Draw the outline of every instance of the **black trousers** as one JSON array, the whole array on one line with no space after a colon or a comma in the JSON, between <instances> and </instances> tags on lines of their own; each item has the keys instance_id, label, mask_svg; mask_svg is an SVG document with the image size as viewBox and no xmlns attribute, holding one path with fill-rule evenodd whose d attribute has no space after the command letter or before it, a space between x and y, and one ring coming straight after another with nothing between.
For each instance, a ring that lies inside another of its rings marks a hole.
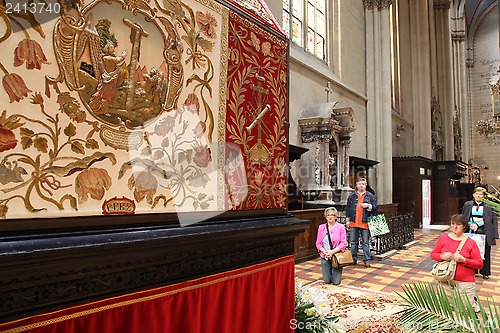
<instances>
[{"instance_id":1,"label":"black trousers","mask_svg":"<svg viewBox=\"0 0 500 333\"><path fill-rule=\"evenodd\" d=\"M491 275L491 246L489 245L485 245L485 257L483 261L484 265L482 269L478 272L484 276L485 275Z\"/></svg>"}]
</instances>

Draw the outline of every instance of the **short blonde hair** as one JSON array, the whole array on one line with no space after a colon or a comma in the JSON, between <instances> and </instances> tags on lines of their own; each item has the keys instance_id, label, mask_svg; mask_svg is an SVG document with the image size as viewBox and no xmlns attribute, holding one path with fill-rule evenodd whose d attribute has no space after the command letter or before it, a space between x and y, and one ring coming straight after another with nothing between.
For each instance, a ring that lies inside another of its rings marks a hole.
<instances>
[{"instance_id":1,"label":"short blonde hair","mask_svg":"<svg viewBox=\"0 0 500 333\"><path fill-rule=\"evenodd\" d=\"M324 213L325 219L326 217L329 213L333 213L333 215L338 216L338 212L336 208L334 207L329 207L325 209Z\"/></svg>"},{"instance_id":2,"label":"short blonde hair","mask_svg":"<svg viewBox=\"0 0 500 333\"><path fill-rule=\"evenodd\" d=\"M486 189L483 187L479 187L481 186L477 187L474 189L474 193L478 192L482 192L484 194L486 193Z\"/></svg>"}]
</instances>

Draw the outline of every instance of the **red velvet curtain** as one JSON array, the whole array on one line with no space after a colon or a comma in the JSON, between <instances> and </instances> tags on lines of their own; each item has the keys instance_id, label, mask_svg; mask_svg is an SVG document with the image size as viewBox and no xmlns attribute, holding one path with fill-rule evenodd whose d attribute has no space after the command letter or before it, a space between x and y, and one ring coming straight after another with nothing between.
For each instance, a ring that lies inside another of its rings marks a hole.
<instances>
[{"instance_id":1,"label":"red velvet curtain","mask_svg":"<svg viewBox=\"0 0 500 333\"><path fill-rule=\"evenodd\" d=\"M0 325L0 332L65 333L101 332L110 333L241 333L279 333L294 332L290 327L290 321L294 316L294 256L287 256L275 260L190 281L108 299L37 316L31 317Z\"/></svg>"}]
</instances>

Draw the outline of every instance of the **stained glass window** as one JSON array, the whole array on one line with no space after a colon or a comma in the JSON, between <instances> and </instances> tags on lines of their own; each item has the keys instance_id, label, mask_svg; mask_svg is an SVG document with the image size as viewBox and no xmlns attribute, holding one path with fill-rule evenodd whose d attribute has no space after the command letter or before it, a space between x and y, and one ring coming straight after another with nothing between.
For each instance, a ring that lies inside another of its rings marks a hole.
<instances>
[{"instance_id":1,"label":"stained glass window","mask_svg":"<svg viewBox=\"0 0 500 333\"><path fill-rule=\"evenodd\" d=\"M325 5L325 0L316 0L316 8L320 11L324 13L325 13L326 10Z\"/></svg>"},{"instance_id":2,"label":"stained glass window","mask_svg":"<svg viewBox=\"0 0 500 333\"><path fill-rule=\"evenodd\" d=\"M325 60L325 42L323 37L319 35L316 35L316 54L318 58Z\"/></svg>"},{"instance_id":3,"label":"stained glass window","mask_svg":"<svg viewBox=\"0 0 500 333\"><path fill-rule=\"evenodd\" d=\"M290 38L290 25L288 12L284 10L283 13L283 25L282 27L284 31L285 32L287 37Z\"/></svg>"},{"instance_id":4,"label":"stained glass window","mask_svg":"<svg viewBox=\"0 0 500 333\"><path fill-rule=\"evenodd\" d=\"M297 19L298 18L293 17L292 32L292 41L300 46L304 45L303 44L303 35L302 28L303 30L302 23L302 22Z\"/></svg>"},{"instance_id":5,"label":"stained glass window","mask_svg":"<svg viewBox=\"0 0 500 333\"><path fill-rule=\"evenodd\" d=\"M320 11L321 10L316 10L316 27L317 33L321 35L321 36L325 36L326 31L326 27L325 16L324 12Z\"/></svg>"},{"instance_id":6,"label":"stained glass window","mask_svg":"<svg viewBox=\"0 0 500 333\"><path fill-rule=\"evenodd\" d=\"M307 36L307 50L312 53L315 53L315 35L313 30L309 28L308 27Z\"/></svg>"},{"instance_id":7,"label":"stained glass window","mask_svg":"<svg viewBox=\"0 0 500 333\"><path fill-rule=\"evenodd\" d=\"M283 30L288 38L290 38L290 1L288 0L283 0L283 27L282 25Z\"/></svg>"},{"instance_id":8,"label":"stained glass window","mask_svg":"<svg viewBox=\"0 0 500 333\"><path fill-rule=\"evenodd\" d=\"M294 16L301 19L302 21L304 10L303 0L292 0L292 4L293 14Z\"/></svg>"},{"instance_id":9,"label":"stained glass window","mask_svg":"<svg viewBox=\"0 0 500 333\"><path fill-rule=\"evenodd\" d=\"M303 47L309 52L315 55L322 60L326 60L326 26L327 22L326 13L326 0L283 0L283 28L290 39L296 44Z\"/></svg>"},{"instance_id":10,"label":"stained glass window","mask_svg":"<svg viewBox=\"0 0 500 333\"><path fill-rule=\"evenodd\" d=\"M307 19L308 27L313 28L314 28L315 24L315 16L314 18L315 12L315 8L311 1L308 1L307 12Z\"/></svg>"}]
</instances>

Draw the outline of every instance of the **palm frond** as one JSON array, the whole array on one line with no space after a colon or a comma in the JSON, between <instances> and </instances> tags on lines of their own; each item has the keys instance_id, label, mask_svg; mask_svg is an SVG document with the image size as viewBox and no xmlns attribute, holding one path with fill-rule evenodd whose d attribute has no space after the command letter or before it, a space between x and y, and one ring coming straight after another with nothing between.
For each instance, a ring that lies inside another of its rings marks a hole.
<instances>
[{"instance_id":1,"label":"palm frond","mask_svg":"<svg viewBox=\"0 0 500 333\"><path fill-rule=\"evenodd\" d=\"M486 198L483 199L483 201L491 207L495 212L500 219L500 199L497 198L489 194L488 194Z\"/></svg>"},{"instance_id":2,"label":"palm frond","mask_svg":"<svg viewBox=\"0 0 500 333\"><path fill-rule=\"evenodd\" d=\"M401 311L402 315L399 318L399 323L410 333L423 331L438 332L445 330L452 332L461 332L458 330L454 330L455 321L451 305L445 292L443 287L421 283L401 285L405 294L396 293L406 302L402 305L405 309Z\"/></svg>"},{"instance_id":3,"label":"palm frond","mask_svg":"<svg viewBox=\"0 0 500 333\"><path fill-rule=\"evenodd\" d=\"M495 211L496 215L500 218L500 198L498 197L497 196L500 195L500 191L493 186L492 186L496 193L497 197L493 194L486 192L486 197L482 200L491 207Z\"/></svg>"},{"instance_id":4,"label":"palm frond","mask_svg":"<svg viewBox=\"0 0 500 333\"><path fill-rule=\"evenodd\" d=\"M403 293L396 292L402 299L404 309L399 312L400 316L398 319L399 324L409 333L428 332L434 333L445 331L451 333L457 332L488 333L498 332L500 327L499 320L499 315L500 309L499 305L487 301L488 306L485 308L478 299L481 311L476 315L473 307L466 295L462 292L455 288L452 292L449 299L442 285L431 283L402 284Z\"/></svg>"}]
</instances>

